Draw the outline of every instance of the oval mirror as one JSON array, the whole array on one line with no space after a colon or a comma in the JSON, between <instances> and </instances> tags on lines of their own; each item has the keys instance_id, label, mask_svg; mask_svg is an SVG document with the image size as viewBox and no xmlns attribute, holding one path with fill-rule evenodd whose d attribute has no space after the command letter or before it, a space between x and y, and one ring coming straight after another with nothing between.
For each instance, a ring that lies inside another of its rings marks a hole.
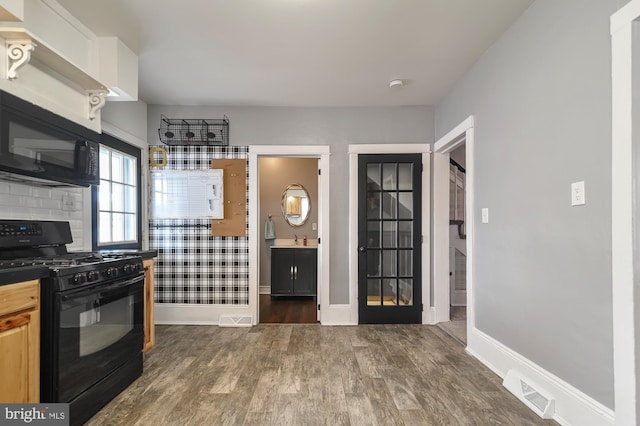
<instances>
[{"instance_id":1,"label":"oval mirror","mask_svg":"<svg viewBox=\"0 0 640 426\"><path fill-rule=\"evenodd\" d=\"M298 184L291 184L286 189L283 194L281 202L281 209L285 219L289 225L296 227L301 226L305 223L309 216L311 205L308 193L302 185Z\"/></svg>"}]
</instances>

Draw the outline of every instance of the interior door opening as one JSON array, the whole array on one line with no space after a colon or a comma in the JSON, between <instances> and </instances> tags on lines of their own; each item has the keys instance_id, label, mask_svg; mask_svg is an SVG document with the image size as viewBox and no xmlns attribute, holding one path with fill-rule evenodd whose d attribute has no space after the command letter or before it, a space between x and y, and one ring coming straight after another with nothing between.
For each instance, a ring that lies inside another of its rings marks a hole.
<instances>
[{"instance_id":1,"label":"interior door opening","mask_svg":"<svg viewBox=\"0 0 640 426\"><path fill-rule=\"evenodd\" d=\"M318 177L319 158L275 156L261 156L258 160L259 211L258 220L261 227L259 234L259 323L318 323L318 316L318 250L319 192Z\"/></svg>"}]
</instances>

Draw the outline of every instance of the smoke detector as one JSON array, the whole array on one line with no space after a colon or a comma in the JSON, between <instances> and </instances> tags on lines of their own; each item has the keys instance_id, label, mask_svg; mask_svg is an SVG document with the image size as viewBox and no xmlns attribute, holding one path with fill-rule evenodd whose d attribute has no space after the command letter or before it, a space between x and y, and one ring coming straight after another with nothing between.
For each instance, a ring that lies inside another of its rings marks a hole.
<instances>
[{"instance_id":1,"label":"smoke detector","mask_svg":"<svg viewBox=\"0 0 640 426\"><path fill-rule=\"evenodd\" d=\"M399 79L395 79L391 81L390 80L389 87L391 88L395 87L399 87L403 86L404 83L403 80Z\"/></svg>"}]
</instances>

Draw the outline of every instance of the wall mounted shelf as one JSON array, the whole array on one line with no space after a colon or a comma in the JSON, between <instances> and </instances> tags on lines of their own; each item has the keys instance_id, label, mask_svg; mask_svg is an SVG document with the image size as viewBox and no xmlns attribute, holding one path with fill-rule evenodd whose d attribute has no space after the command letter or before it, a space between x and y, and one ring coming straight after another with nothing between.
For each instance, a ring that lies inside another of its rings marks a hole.
<instances>
[{"instance_id":1,"label":"wall mounted shelf","mask_svg":"<svg viewBox=\"0 0 640 426\"><path fill-rule=\"evenodd\" d=\"M168 145L204 145L227 146L229 143L229 119L225 116L221 119L170 119L161 114L161 123L158 131L159 137L161 142Z\"/></svg>"},{"instance_id":2,"label":"wall mounted shelf","mask_svg":"<svg viewBox=\"0 0 640 426\"><path fill-rule=\"evenodd\" d=\"M5 38L9 52L9 69L16 62L23 59L21 57L14 60L11 56L11 46L27 45L31 45L30 57L38 61L50 69L74 83L84 90L89 91L108 91L107 87L94 78L85 71L67 59L61 54L41 40L38 39L26 29L15 27L0 27L0 37ZM14 69L15 75L8 78L17 78L17 69L21 66L29 62L28 56L26 60Z\"/></svg>"},{"instance_id":3,"label":"wall mounted shelf","mask_svg":"<svg viewBox=\"0 0 640 426\"><path fill-rule=\"evenodd\" d=\"M10 81L19 78L19 69L30 62L37 63L75 85L86 95L89 105L88 119L92 120L96 118L98 111L105 105L108 88L79 67L25 29L17 27L0 27L0 37L4 38L7 50L7 65L6 76Z\"/></svg>"}]
</instances>

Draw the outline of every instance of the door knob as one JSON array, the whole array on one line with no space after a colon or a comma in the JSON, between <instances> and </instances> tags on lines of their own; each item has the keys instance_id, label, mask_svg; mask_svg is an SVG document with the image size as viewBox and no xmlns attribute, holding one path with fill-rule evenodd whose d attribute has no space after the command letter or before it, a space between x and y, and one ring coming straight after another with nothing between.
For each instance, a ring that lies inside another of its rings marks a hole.
<instances>
[{"instance_id":1,"label":"door knob","mask_svg":"<svg viewBox=\"0 0 640 426\"><path fill-rule=\"evenodd\" d=\"M367 249L363 246L360 246L359 249L360 252L365 252L366 250Z\"/></svg>"}]
</instances>

